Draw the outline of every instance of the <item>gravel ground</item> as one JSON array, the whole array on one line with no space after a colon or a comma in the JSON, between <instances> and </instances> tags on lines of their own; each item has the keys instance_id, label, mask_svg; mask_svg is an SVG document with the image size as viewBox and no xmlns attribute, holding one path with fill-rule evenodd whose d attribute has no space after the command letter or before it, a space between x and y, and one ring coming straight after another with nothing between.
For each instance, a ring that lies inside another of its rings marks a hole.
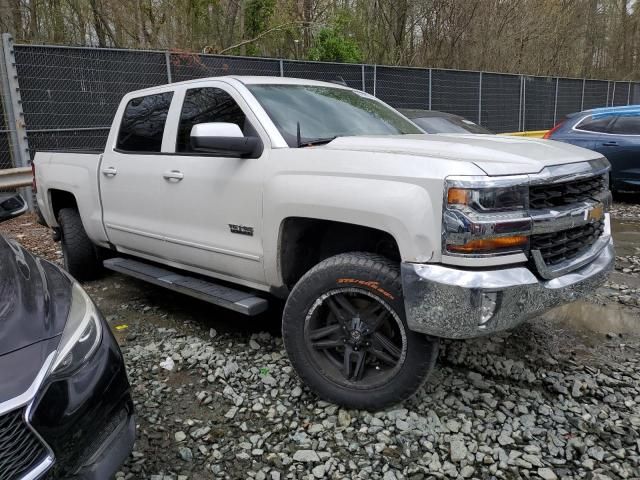
<instances>
[{"instance_id":1,"label":"gravel ground","mask_svg":"<svg viewBox=\"0 0 640 480\"><path fill-rule=\"evenodd\" d=\"M638 194L620 194L616 199L616 201L610 211L613 216L620 219L631 219L640 220L640 203L638 203Z\"/></svg>"},{"instance_id":2,"label":"gravel ground","mask_svg":"<svg viewBox=\"0 0 640 480\"><path fill-rule=\"evenodd\" d=\"M450 478L581 478L598 480L640 477L640 311L639 244L625 247L609 283L590 299L558 309L511 332L489 338L444 342L436 372L415 397L391 410L376 412L346 410L319 400L300 383L287 360L280 337L278 311L251 319L115 274L85 285L115 331L126 359L137 410L139 434L134 452L117 476L128 479L195 480L212 478L297 479L331 478L394 479ZM16 238L33 251L54 261L60 261L59 247L51 242L49 232L36 224L30 215L0 225L0 232ZM614 213L619 220L640 220L639 205L615 204Z\"/></svg>"}]
</instances>

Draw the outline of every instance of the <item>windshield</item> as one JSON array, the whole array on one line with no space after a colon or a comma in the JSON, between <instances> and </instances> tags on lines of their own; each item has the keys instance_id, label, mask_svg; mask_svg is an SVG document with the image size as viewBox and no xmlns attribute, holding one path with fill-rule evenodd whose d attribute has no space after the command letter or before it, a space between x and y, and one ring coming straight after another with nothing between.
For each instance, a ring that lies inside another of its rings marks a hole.
<instances>
[{"instance_id":1,"label":"windshield","mask_svg":"<svg viewBox=\"0 0 640 480\"><path fill-rule=\"evenodd\" d=\"M463 133L486 134L492 134L492 132L468 120L451 116L453 117L422 117L413 119L413 121L427 132L432 134L445 133Z\"/></svg>"},{"instance_id":2,"label":"windshield","mask_svg":"<svg viewBox=\"0 0 640 480\"><path fill-rule=\"evenodd\" d=\"M442 133L464 133L487 134L492 134L492 132L468 120L451 116L453 117L424 117L412 119L413 121L427 132L435 134Z\"/></svg>"},{"instance_id":3,"label":"windshield","mask_svg":"<svg viewBox=\"0 0 640 480\"><path fill-rule=\"evenodd\" d=\"M299 122L301 146L308 142L327 140L342 136L422 134L422 131L391 108L365 94L350 90L320 86L298 85L247 85L249 89L257 99L270 117L290 147L298 146L297 138Z\"/></svg>"}]
</instances>

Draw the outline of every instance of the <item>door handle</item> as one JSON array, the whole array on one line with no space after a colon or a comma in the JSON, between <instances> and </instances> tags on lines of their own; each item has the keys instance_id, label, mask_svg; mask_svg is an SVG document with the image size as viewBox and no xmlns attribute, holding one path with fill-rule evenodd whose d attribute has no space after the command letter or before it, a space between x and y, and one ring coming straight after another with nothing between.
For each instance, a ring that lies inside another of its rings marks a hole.
<instances>
[{"instance_id":1,"label":"door handle","mask_svg":"<svg viewBox=\"0 0 640 480\"><path fill-rule=\"evenodd\" d=\"M618 143L614 141L610 141L608 142L603 142L602 145L605 146L618 146Z\"/></svg>"},{"instance_id":2,"label":"door handle","mask_svg":"<svg viewBox=\"0 0 640 480\"><path fill-rule=\"evenodd\" d=\"M164 179L170 181L174 180L177 181L181 181L184 177L183 173L178 170L172 170L164 173L163 176Z\"/></svg>"},{"instance_id":3,"label":"door handle","mask_svg":"<svg viewBox=\"0 0 640 480\"><path fill-rule=\"evenodd\" d=\"M107 167L103 169L102 168L102 173L107 177L114 177L117 173L117 169L113 167Z\"/></svg>"}]
</instances>

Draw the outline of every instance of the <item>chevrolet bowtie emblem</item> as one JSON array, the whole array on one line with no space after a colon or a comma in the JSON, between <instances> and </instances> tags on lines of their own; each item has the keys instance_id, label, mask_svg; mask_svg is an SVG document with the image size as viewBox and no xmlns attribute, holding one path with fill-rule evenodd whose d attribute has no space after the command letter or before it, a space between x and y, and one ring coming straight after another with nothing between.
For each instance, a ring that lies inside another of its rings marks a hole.
<instances>
[{"instance_id":1,"label":"chevrolet bowtie emblem","mask_svg":"<svg viewBox=\"0 0 640 480\"><path fill-rule=\"evenodd\" d=\"M600 204L584 211L585 221L594 222L602 220L604 216L604 208L602 204Z\"/></svg>"}]
</instances>

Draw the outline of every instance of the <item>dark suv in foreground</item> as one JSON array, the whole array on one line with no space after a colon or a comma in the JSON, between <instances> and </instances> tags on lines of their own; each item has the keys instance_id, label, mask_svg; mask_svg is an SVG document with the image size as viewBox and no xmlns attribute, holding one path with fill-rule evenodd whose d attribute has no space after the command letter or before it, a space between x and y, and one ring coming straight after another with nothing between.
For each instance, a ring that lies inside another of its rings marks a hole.
<instances>
[{"instance_id":1,"label":"dark suv in foreground","mask_svg":"<svg viewBox=\"0 0 640 480\"><path fill-rule=\"evenodd\" d=\"M132 449L135 437L135 420L129 385L121 353L107 323L82 287L57 266L32 255L17 243L0 236L0 480L63 479L107 480L113 476Z\"/></svg>"}]
</instances>

